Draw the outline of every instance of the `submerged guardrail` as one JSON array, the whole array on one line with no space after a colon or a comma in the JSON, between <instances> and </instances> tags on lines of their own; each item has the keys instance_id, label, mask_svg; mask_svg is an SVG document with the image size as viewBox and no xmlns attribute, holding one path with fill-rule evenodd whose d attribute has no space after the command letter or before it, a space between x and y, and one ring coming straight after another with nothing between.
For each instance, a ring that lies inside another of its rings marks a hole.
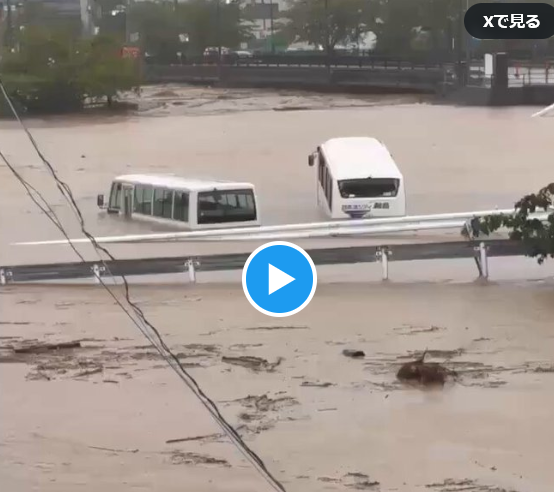
<instances>
[{"instance_id":1,"label":"submerged guardrail","mask_svg":"<svg viewBox=\"0 0 554 492\"><path fill-rule=\"evenodd\" d=\"M98 284L103 277L139 276L187 273L190 282L196 282L197 272L229 271L242 269L250 253L210 255L127 259L102 262L98 261L25 265L0 266L0 285L29 282L73 280L95 278ZM480 277L488 278L488 257L506 257L523 256L527 253L521 243L508 240L489 240L480 242L468 241L389 245L310 249L306 250L317 266L380 262L382 266L382 278L388 279L388 261L405 261L473 258L476 262Z\"/></svg>"}]
</instances>

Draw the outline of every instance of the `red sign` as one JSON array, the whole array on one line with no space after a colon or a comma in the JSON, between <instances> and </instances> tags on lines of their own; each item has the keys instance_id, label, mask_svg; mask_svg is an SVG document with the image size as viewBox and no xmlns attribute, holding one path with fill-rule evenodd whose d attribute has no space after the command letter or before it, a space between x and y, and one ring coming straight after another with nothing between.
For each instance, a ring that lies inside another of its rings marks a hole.
<instances>
[{"instance_id":1,"label":"red sign","mask_svg":"<svg viewBox=\"0 0 554 492\"><path fill-rule=\"evenodd\" d=\"M121 52L121 56L124 58L132 58L136 59L139 58L140 53L140 49L138 47L132 46L126 46L122 48Z\"/></svg>"}]
</instances>

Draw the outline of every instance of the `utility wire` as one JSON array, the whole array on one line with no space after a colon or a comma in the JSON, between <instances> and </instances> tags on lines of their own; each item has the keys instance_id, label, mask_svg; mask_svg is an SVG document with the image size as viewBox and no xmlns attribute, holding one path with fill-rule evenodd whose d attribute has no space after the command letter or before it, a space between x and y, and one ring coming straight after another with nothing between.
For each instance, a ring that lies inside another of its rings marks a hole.
<instances>
[{"instance_id":1,"label":"utility wire","mask_svg":"<svg viewBox=\"0 0 554 492\"><path fill-rule=\"evenodd\" d=\"M179 360L168 347L158 331L146 318L142 310L130 299L129 285L125 276L120 274L124 284L125 299L135 316L128 310L103 280L100 275L95 273L96 278L123 311L176 373L199 400L245 458L250 461L266 481L276 490L280 492L286 492L285 488L270 472L262 460L244 441L238 433L226 420L222 415L214 401L207 396L192 376L188 373ZM107 248L101 246L91 234L87 231L81 211L77 205L69 186L59 178L55 169L43 154L30 132L19 116L6 90L2 80L0 78L0 89L14 116L27 135L37 154L52 176L56 183L58 189L70 206L78 221L82 232L91 242L105 270L115 283L115 278L101 254L104 253L110 260L115 261L114 257ZM84 258L72 243L59 218L41 194L21 176L9 162L4 154L0 152L0 157L25 189L27 193L40 210L46 215L61 232L81 261L85 262ZM33 193L45 204L43 205L36 199Z\"/></svg>"}]
</instances>

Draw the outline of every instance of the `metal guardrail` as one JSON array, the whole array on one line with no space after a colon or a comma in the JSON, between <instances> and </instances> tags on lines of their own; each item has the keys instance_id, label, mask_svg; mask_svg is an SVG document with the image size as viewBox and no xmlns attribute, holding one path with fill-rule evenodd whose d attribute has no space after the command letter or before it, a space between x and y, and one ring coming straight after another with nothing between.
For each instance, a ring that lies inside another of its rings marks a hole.
<instances>
[{"instance_id":1,"label":"metal guardrail","mask_svg":"<svg viewBox=\"0 0 554 492\"><path fill-rule=\"evenodd\" d=\"M519 243L507 240L491 240L482 242L466 241L418 244L408 244L311 249L307 250L316 266L381 262L383 270L383 279L388 279L388 261L403 261L474 258L477 263L480 276L488 278L488 257L505 257L526 255L523 246ZM226 271L242 269L250 253L214 255L148 258L107 261L106 265L113 277L187 273L191 282L196 281L196 271ZM83 262L27 265L0 266L0 285L26 282L85 279L108 276L101 262Z\"/></svg>"}]
</instances>

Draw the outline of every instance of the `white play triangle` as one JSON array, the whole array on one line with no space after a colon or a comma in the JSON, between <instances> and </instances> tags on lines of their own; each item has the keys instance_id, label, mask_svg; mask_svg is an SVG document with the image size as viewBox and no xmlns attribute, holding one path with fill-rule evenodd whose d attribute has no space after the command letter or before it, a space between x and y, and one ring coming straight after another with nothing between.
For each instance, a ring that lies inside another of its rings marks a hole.
<instances>
[{"instance_id":1,"label":"white play triangle","mask_svg":"<svg viewBox=\"0 0 554 492\"><path fill-rule=\"evenodd\" d=\"M268 282L269 290L269 295L282 288L295 280L296 279L284 272L270 264L269 265L269 278Z\"/></svg>"}]
</instances>

